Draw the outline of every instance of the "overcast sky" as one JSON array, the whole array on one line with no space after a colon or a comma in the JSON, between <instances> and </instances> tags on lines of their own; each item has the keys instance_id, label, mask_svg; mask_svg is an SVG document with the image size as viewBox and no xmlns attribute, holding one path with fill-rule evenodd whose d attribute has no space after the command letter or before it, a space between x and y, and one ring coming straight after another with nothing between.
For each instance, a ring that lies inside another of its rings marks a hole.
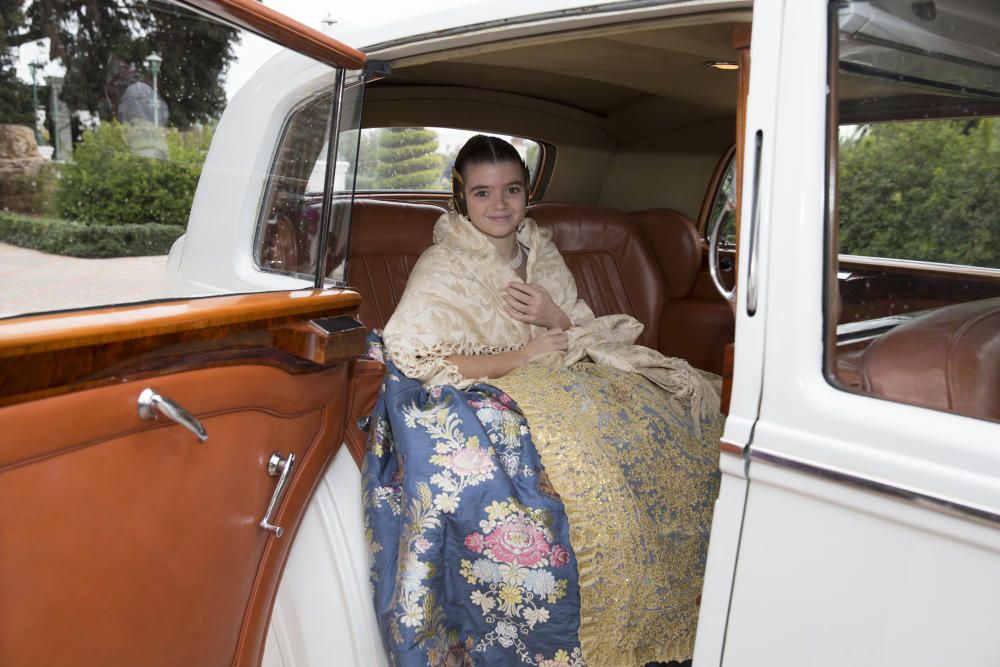
<instances>
[{"instance_id":1,"label":"overcast sky","mask_svg":"<svg viewBox=\"0 0 1000 667\"><path fill-rule=\"evenodd\" d=\"M334 2L324 2L317 0L263 0L265 5L311 27L324 30L324 21L346 22L365 21L380 17L394 17L411 16L461 5L468 0L338 0ZM278 48L266 40L244 34L243 42L237 49L237 60L231 68L226 85L227 97L231 98L236 91Z\"/></svg>"},{"instance_id":2,"label":"overcast sky","mask_svg":"<svg viewBox=\"0 0 1000 667\"><path fill-rule=\"evenodd\" d=\"M324 20L332 20L340 22L369 20L373 18L409 16L461 5L468 0L337 0L333 1L307 0L263 0L265 5L289 16L311 27L324 29ZM226 92L229 99L239 89L260 66L279 49L267 40L243 32L241 42L236 49L237 58L227 74ZM48 44L29 43L19 49L17 67L19 76L26 81L32 80L28 62L48 62ZM48 75L61 76L63 72L60 66L51 63L37 74L41 78Z\"/></svg>"}]
</instances>

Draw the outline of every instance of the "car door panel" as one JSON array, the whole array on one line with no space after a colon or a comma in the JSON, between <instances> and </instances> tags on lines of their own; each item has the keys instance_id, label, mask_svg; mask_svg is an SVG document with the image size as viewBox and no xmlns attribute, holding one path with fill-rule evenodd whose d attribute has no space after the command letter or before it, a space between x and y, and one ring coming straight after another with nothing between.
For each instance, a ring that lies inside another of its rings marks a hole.
<instances>
[{"instance_id":1,"label":"car door panel","mask_svg":"<svg viewBox=\"0 0 1000 667\"><path fill-rule=\"evenodd\" d=\"M12 321L0 339L4 407L0 408L0 501L7 510L0 529L0 664L165 665L257 664L280 573L305 506L343 438L351 358L362 350L364 329L356 328L336 336L313 330L312 345L301 345L311 319L355 312L360 298L350 291L307 292L228 297L135 306L114 311L88 311ZM169 418L141 419L137 410L138 394L148 387L178 403L200 421L209 436L205 442ZM279 539L259 526L278 481L267 469L273 453L297 458L272 522L285 530ZM37 356L52 359L79 354L78 362L27 378L17 377ZM296 330L297 348L284 332ZM323 364L309 360L323 350Z\"/></svg>"}]
</instances>

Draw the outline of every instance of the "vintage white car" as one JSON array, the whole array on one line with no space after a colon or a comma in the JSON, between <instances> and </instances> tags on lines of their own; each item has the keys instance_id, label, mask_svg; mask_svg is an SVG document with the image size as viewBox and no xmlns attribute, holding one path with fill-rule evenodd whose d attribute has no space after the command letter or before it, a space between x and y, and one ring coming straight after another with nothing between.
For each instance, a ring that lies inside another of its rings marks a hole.
<instances>
[{"instance_id":1,"label":"vintage white car","mask_svg":"<svg viewBox=\"0 0 1000 667\"><path fill-rule=\"evenodd\" d=\"M528 159L532 174L529 214L552 231L582 294L598 314L625 312L645 323L640 342L723 376L728 417L719 447L722 484L714 512L694 666L997 665L1000 650L1000 268L1000 6L993 0L557 0L471 3L465 8L315 32L250 0L182 0L206 23L220 21L287 46L244 85L221 115L193 202L188 228L169 253L165 298L148 302L0 319L0 665L382 665L387 661L372 610L359 472L365 437L357 422L372 406L383 372L376 362L358 359L367 330L385 325L448 197L448 158L468 134L481 131L509 137ZM392 155L399 145L426 145L416 166Z\"/></svg>"}]
</instances>

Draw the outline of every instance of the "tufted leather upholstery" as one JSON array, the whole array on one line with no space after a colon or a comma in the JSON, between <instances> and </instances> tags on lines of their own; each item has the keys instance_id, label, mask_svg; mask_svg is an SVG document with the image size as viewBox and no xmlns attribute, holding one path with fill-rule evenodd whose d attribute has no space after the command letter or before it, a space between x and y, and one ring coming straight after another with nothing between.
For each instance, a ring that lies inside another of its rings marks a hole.
<instances>
[{"instance_id":1,"label":"tufted leather upholstery","mask_svg":"<svg viewBox=\"0 0 1000 667\"><path fill-rule=\"evenodd\" d=\"M364 297L359 320L370 328L383 328L398 304L411 270L422 252L431 245L434 224L443 212L441 208L430 205L378 200L356 199L353 204L348 256L348 282Z\"/></svg>"},{"instance_id":2,"label":"tufted leather upholstery","mask_svg":"<svg viewBox=\"0 0 1000 667\"><path fill-rule=\"evenodd\" d=\"M622 313L630 315L644 323L645 328L638 342L656 349L659 333L659 326L666 298L663 278L635 223L625 214L613 209L565 204L543 203L530 206L527 214L553 233L553 241L560 250L577 283L578 294L598 316Z\"/></svg>"},{"instance_id":3,"label":"tufted leather upholstery","mask_svg":"<svg viewBox=\"0 0 1000 667\"><path fill-rule=\"evenodd\" d=\"M973 417L1000 420L1000 297L945 307L897 326L873 342L857 359L861 365L858 371L862 390L884 398L950 411Z\"/></svg>"}]
</instances>

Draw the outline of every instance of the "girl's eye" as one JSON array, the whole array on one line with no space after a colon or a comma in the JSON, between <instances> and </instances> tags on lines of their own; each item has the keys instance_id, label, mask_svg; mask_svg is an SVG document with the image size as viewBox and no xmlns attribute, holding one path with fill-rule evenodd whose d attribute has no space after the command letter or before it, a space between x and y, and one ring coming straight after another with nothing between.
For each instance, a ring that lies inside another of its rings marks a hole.
<instances>
[{"instance_id":1,"label":"girl's eye","mask_svg":"<svg viewBox=\"0 0 1000 667\"><path fill-rule=\"evenodd\" d=\"M517 194L521 192L521 187L519 186L510 186L508 190L509 192L513 194Z\"/></svg>"},{"instance_id":2,"label":"girl's eye","mask_svg":"<svg viewBox=\"0 0 1000 667\"><path fill-rule=\"evenodd\" d=\"M475 197L487 197L488 193L484 190L480 190L473 193L474 198Z\"/></svg>"}]
</instances>

